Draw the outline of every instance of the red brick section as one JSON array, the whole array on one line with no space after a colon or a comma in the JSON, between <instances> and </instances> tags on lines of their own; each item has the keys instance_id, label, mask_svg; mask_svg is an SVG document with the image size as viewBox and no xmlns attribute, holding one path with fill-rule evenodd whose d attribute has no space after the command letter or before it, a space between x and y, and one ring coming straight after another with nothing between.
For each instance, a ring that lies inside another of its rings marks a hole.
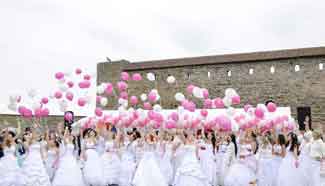
<instances>
[{"instance_id":1,"label":"red brick section","mask_svg":"<svg viewBox=\"0 0 325 186\"><path fill-rule=\"evenodd\" d=\"M232 54L220 55L206 56L196 57L180 58L174 59L156 60L140 62L134 62L124 66L124 70L129 71L143 70L150 69L157 69L188 66L204 65L219 64L232 63L251 62L255 62L273 60L306 57L325 56L325 47L314 47L312 48L288 49L284 50L264 51L260 52L244 53Z\"/></svg>"}]
</instances>

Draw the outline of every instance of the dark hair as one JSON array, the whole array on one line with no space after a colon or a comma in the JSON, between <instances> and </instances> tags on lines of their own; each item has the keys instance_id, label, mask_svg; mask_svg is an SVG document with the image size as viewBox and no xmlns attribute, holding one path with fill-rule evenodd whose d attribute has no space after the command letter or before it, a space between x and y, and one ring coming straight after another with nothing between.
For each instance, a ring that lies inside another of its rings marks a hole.
<instances>
[{"instance_id":1,"label":"dark hair","mask_svg":"<svg viewBox=\"0 0 325 186\"><path fill-rule=\"evenodd\" d=\"M213 146L213 152L215 155L216 149L216 138L214 133L210 131L208 131L204 133L206 139L208 139L208 134L210 133L212 137L211 138L211 142Z\"/></svg>"},{"instance_id":2,"label":"dark hair","mask_svg":"<svg viewBox=\"0 0 325 186\"><path fill-rule=\"evenodd\" d=\"M8 131L8 134L12 136L13 137L17 136L16 135L13 131Z\"/></svg>"},{"instance_id":3,"label":"dark hair","mask_svg":"<svg viewBox=\"0 0 325 186\"><path fill-rule=\"evenodd\" d=\"M277 142L282 146L282 145L286 145L286 143L285 136L282 134L278 134Z\"/></svg>"},{"instance_id":4,"label":"dark hair","mask_svg":"<svg viewBox=\"0 0 325 186\"><path fill-rule=\"evenodd\" d=\"M235 134L232 134L230 135L231 141L234 145L235 149L235 156L237 156L238 150L237 145L236 138Z\"/></svg>"},{"instance_id":5,"label":"dark hair","mask_svg":"<svg viewBox=\"0 0 325 186\"><path fill-rule=\"evenodd\" d=\"M2 145L4 141L3 135L2 137L0 134L0 160L4 155L4 154Z\"/></svg>"},{"instance_id":6,"label":"dark hair","mask_svg":"<svg viewBox=\"0 0 325 186\"><path fill-rule=\"evenodd\" d=\"M257 139L257 135L253 132L252 131L251 136L253 139L256 145L256 150L255 148L254 154L256 154L259 148L259 144Z\"/></svg>"},{"instance_id":7,"label":"dark hair","mask_svg":"<svg viewBox=\"0 0 325 186\"><path fill-rule=\"evenodd\" d=\"M90 128L88 128L84 130L83 133L83 138L86 138L84 137L90 133L90 132L94 132L97 137L97 133L94 129Z\"/></svg>"},{"instance_id":8,"label":"dark hair","mask_svg":"<svg viewBox=\"0 0 325 186\"><path fill-rule=\"evenodd\" d=\"M298 139L296 134L292 132L288 134L288 136L289 134L291 138L291 142L288 141L287 147L288 146L290 145L289 150L289 151L293 152L296 147L297 149L299 145L298 143Z\"/></svg>"},{"instance_id":9,"label":"dark hair","mask_svg":"<svg viewBox=\"0 0 325 186\"><path fill-rule=\"evenodd\" d=\"M141 137L141 133L139 131L135 131L135 133L134 134L136 139L142 138Z\"/></svg>"}]
</instances>

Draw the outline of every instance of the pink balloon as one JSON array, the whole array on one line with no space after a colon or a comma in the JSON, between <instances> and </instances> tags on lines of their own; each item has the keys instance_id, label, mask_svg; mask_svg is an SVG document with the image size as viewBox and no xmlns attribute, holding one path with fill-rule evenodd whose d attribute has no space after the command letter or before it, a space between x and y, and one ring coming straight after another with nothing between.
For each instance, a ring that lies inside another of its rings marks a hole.
<instances>
[{"instance_id":1,"label":"pink balloon","mask_svg":"<svg viewBox=\"0 0 325 186\"><path fill-rule=\"evenodd\" d=\"M113 85L111 83L107 83L105 90L105 94L108 95L112 95L113 91Z\"/></svg>"},{"instance_id":2,"label":"pink balloon","mask_svg":"<svg viewBox=\"0 0 325 186\"><path fill-rule=\"evenodd\" d=\"M25 109L24 110L23 117L28 119L32 118L33 115L32 110L31 110L27 108Z\"/></svg>"},{"instance_id":3,"label":"pink balloon","mask_svg":"<svg viewBox=\"0 0 325 186\"><path fill-rule=\"evenodd\" d=\"M137 73L136 73L132 75L132 80L135 81L141 81L142 79L142 78L141 74Z\"/></svg>"},{"instance_id":4,"label":"pink balloon","mask_svg":"<svg viewBox=\"0 0 325 186\"><path fill-rule=\"evenodd\" d=\"M74 94L71 92L67 92L66 95L66 99L70 101L72 101L74 97Z\"/></svg>"},{"instance_id":5,"label":"pink balloon","mask_svg":"<svg viewBox=\"0 0 325 186\"><path fill-rule=\"evenodd\" d=\"M36 108L38 109L35 109L34 113L35 117L39 119L40 118L42 117L42 109L40 108Z\"/></svg>"},{"instance_id":6,"label":"pink balloon","mask_svg":"<svg viewBox=\"0 0 325 186\"><path fill-rule=\"evenodd\" d=\"M215 98L214 101L214 103L216 108L224 108L224 104L222 99L218 97L219 98Z\"/></svg>"},{"instance_id":7,"label":"pink balloon","mask_svg":"<svg viewBox=\"0 0 325 186\"><path fill-rule=\"evenodd\" d=\"M43 108L41 111L42 118L43 117L48 117L50 112L48 108Z\"/></svg>"},{"instance_id":8,"label":"pink balloon","mask_svg":"<svg viewBox=\"0 0 325 186\"><path fill-rule=\"evenodd\" d=\"M162 114L158 113L155 113L154 118L155 121L160 123L163 122L164 119Z\"/></svg>"},{"instance_id":9,"label":"pink balloon","mask_svg":"<svg viewBox=\"0 0 325 186\"><path fill-rule=\"evenodd\" d=\"M43 104L47 104L49 101L50 100L46 97L44 97L43 99L42 97L41 103Z\"/></svg>"},{"instance_id":10,"label":"pink balloon","mask_svg":"<svg viewBox=\"0 0 325 186\"><path fill-rule=\"evenodd\" d=\"M212 101L211 99L205 99L204 102L204 108L209 109L213 108L212 107L213 102Z\"/></svg>"},{"instance_id":11,"label":"pink balloon","mask_svg":"<svg viewBox=\"0 0 325 186\"><path fill-rule=\"evenodd\" d=\"M23 115L23 114L26 109L26 107L24 106L19 106L18 109L18 113L22 115Z\"/></svg>"},{"instance_id":12,"label":"pink balloon","mask_svg":"<svg viewBox=\"0 0 325 186\"><path fill-rule=\"evenodd\" d=\"M120 93L120 98L125 99L127 100L128 98L128 93L124 91Z\"/></svg>"},{"instance_id":13,"label":"pink balloon","mask_svg":"<svg viewBox=\"0 0 325 186\"><path fill-rule=\"evenodd\" d=\"M190 101L188 105L188 110L191 112L195 112L196 106L196 104L194 102Z\"/></svg>"},{"instance_id":14,"label":"pink balloon","mask_svg":"<svg viewBox=\"0 0 325 186\"><path fill-rule=\"evenodd\" d=\"M82 72L83 71L79 68L77 68L75 72L77 75L81 74Z\"/></svg>"},{"instance_id":15,"label":"pink balloon","mask_svg":"<svg viewBox=\"0 0 325 186\"><path fill-rule=\"evenodd\" d=\"M269 112L275 112L277 108L276 104L272 102L270 102L267 104L267 108Z\"/></svg>"},{"instance_id":16,"label":"pink balloon","mask_svg":"<svg viewBox=\"0 0 325 186\"><path fill-rule=\"evenodd\" d=\"M178 113L174 112L172 112L170 116L171 119L176 122L179 120L179 116Z\"/></svg>"},{"instance_id":17,"label":"pink balloon","mask_svg":"<svg viewBox=\"0 0 325 186\"><path fill-rule=\"evenodd\" d=\"M256 108L255 111L255 115L256 117L261 119L264 118L264 113L263 109L259 108Z\"/></svg>"},{"instance_id":18,"label":"pink balloon","mask_svg":"<svg viewBox=\"0 0 325 186\"><path fill-rule=\"evenodd\" d=\"M138 98L135 96L131 96L130 98L130 102L133 106L134 105L138 104Z\"/></svg>"},{"instance_id":19,"label":"pink balloon","mask_svg":"<svg viewBox=\"0 0 325 186\"><path fill-rule=\"evenodd\" d=\"M176 122L173 120L168 120L166 123L166 127L167 129L171 129L176 128Z\"/></svg>"},{"instance_id":20,"label":"pink balloon","mask_svg":"<svg viewBox=\"0 0 325 186\"><path fill-rule=\"evenodd\" d=\"M67 82L68 87L71 88L75 85L74 84L72 81L68 81L70 82Z\"/></svg>"},{"instance_id":21,"label":"pink balloon","mask_svg":"<svg viewBox=\"0 0 325 186\"><path fill-rule=\"evenodd\" d=\"M145 102L143 105L144 109L149 110L153 109L152 108L151 104L149 102Z\"/></svg>"},{"instance_id":22,"label":"pink balloon","mask_svg":"<svg viewBox=\"0 0 325 186\"><path fill-rule=\"evenodd\" d=\"M151 102L155 102L157 97L156 93L152 91L148 94L148 100Z\"/></svg>"},{"instance_id":23,"label":"pink balloon","mask_svg":"<svg viewBox=\"0 0 325 186\"><path fill-rule=\"evenodd\" d=\"M117 83L117 87L119 91L124 91L128 88L128 84L123 81L121 81Z\"/></svg>"},{"instance_id":24,"label":"pink balloon","mask_svg":"<svg viewBox=\"0 0 325 186\"><path fill-rule=\"evenodd\" d=\"M85 106L87 102L85 98L79 98L78 101L78 105L81 107Z\"/></svg>"},{"instance_id":25,"label":"pink balloon","mask_svg":"<svg viewBox=\"0 0 325 186\"><path fill-rule=\"evenodd\" d=\"M234 96L230 99L232 99L232 104L237 105L235 104L240 104L241 98L240 100L240 96L236 95L238 96Z\"/></svg>"},{"instance_id":26,"label":"pink balloon","mask_svg":"<svg viewBox=\"0 0 325 186\"><path fill-rule=\"evenodd\" d=\"M64 77L64 73L60 72L58 72L55 74L55 78L59 80L63 79Z\"/></svg>"},{"instance_id":27,"label":"pink balloon","mask_svg":"<svg viewBox=\"0 0 325 186\"><path fill-rule=\"evenodd\" d=\"M248 104L247 103L244 107L244 111L247 112L248 112L249 109L253 107L252 106Z\"/></svg>"},{"instance_id":28,"label":"pink balloon","mask_svg":"<svg viewBox=\"0 0 325 186\"><path fill-rule=\"evenodd\" d=\"M188 94L192 94L193 92L193 88L194 90L195 86L191 84L187 86L187 90L186 88Z\"/></svg>"},{"instance_id":29,"label":"pink balloon","mask_svg":"<svg viewBox=\"0 0 325 186\"><path fill-rule=\"evenodd\" d=\"M61 99L62 97L62 92L58 91L56 91L54 95L55 98L57 99Z\"/></svg>"},{"instance_id":30,"label":"pink balloon","mask_svg":"<svg viewBox=\"0 0 325 186\"><path fill-rule=\"evenodd\" d=\"M130 77L128 73L126 72L122 72L121 75L121 77L120 77L122 81L128 81Z\"/></svg>"},{"instance_id":31,"label":"pink balloon","mask_svg":"<svg viewBox=\"0 0 325 186\"><path fill-rule=\"evenodd\" d=\"M88 74L84 75L84 80L85 80L89 81L91 78L92 77Z\"/></svg>"},{"instance_id":32,"label":"pink balloon","mask_svg":"<svg viewBox=\"0 0 325 186\"><path fill-rule=\"evenodd\" d=\"M216 120L217 123L219 123L219 126L222 131L231 131L231 121L227 116L221 115L223 116L219 116Z\"/></svg>"},{"instance_id":33,"label":"pink balloon","mask_svg":"<svg viewBox=\"0 0 325 186\"><path fill-rule=\"evenodd\" d=\"M16 101L18 102L16 103L20 103L22 98L21 96L18 96Z\"/></svg>"},{"instance_id":34,"label":"pink balloon","mask_svg":"<svg viewBox=\"0 0 325 186\"><path fill-rule=\"evenodd\" d=\"M208 115L208 111L206 109L202 109L200 112L203 117L207 117Z\"/></svg>"},{"instance_id":35,"label":"pink balloon","mask_svg":"<svg viewBox=\"0 0 325 186\"><path fill-rule=\"evenodd\" d=\"M209 91L207 89L203 88L202 90L204 99L208 99L209 97Z\"/></svg>"},{"instance_id":36,"label":"pink balloon","mask_svg":"<svg viewBox=\"0 0 325 186\"><path fill-rule=\"evenodd\" d=\"M96 108L95 111L95 115L99 117L101 117L103 114L103 112L101 108Z\"/></svg>"},{"instance_id":37,"label":"pink balloon","mask_svg":"<svg viewBox=\"0 0 325 186\"><path fill-rule=\"evenodd\" d=\"M193 120L191 124L191 128L194 129L198 128L199 125L201 121L197 118Z\"/></svg>"},{"instance_id":38,"label":"pink balloon","mask_svg":"<svg viewBox=\"0 0 325 186\"><path fill-rule=\"evenodd\" d=\"M147 116L148 114L148 118L151 120L154 120L155 118L155 112L153 110L149 110L151 111L148 111Z\"/></svg>"},{"instance_id":39,"label":"pink balloon","mask_svg":"<svg viewBox=\"0 0 325 186\"><path fill-rule=\"evenodd\" d=\"M100 96L96 96L96 103L99 104L100 104L100 102L102 97Z\"/></svg>"},{"instance_id":40,"label":"pink balloon","mask_svg":"<svg viewBox=\"0 0 325 186\"><path fill-rule=\"evenodd\" d=\"M91 82L87 80L86 80L84 81L83 81L78 84L81 89L86 89L90 87L91 86Z\"/></svg>"},{"instance_id":41,"label":"pink balloon","mask_svg":"<svg viewBox=\"0 0 325 186\"><path fill-rule=\"evenodd\" d=\"M64 115L64 119L67 121L72 121L73 119L73 115L69 112L68 112Z\"/></svg>"}]
</instances>

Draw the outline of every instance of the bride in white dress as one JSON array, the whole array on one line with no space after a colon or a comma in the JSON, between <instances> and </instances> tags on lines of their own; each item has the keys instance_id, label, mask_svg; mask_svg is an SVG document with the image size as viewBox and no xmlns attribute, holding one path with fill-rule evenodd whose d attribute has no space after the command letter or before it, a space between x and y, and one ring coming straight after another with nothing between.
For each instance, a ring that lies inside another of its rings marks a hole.
<instances>
[{"instance_id":1,"label":"bride in white dress","mask_svg":"<svg viewBox=\"0 0 325 186\"><path fill-rule=\"evenodd\" d=\"M246 186L250 184L253 184L256 180L256 172L255 174L256 167L256 163L253 151L254 152L251 138L249 137L249 133L246 133L246 134L245 138L240 141L239 150L239 158L236 163L232 164L225 178L224 185L227 186Z\"/></svg>"},{"instance_id":2,"label":"bride in white dress","mask_svg":"<svg viewBox=\"0 0 325 186\"><path fill-rule=\"evenodd\" d=\"M120 163L121 163L118 153L117 142L112 132L110 131L111 130L107 131L107 140L105 144L105 151L101 157L103 165L103 167L104 177L103 177L105 186L106 185L111 185L116 184L118 186L121 167Z\"/></svg>"},{"instance_id":3,"label":"bride in white dress","mask_svg":"<svg viewBox=\"0 0 325 186\"><path fill-rule=\"evenodd\" d=\"M277 186L304 186L303 180L303 176L302 171L299 165L298 156L298 142L297 135L293 133L289 133L288 138L288 146L286 151L285 156L281 162L278 173L277 178Z\"/></svg>"},{"instance_id":4,"label":"bride in white dress","mask_svg":"<svg viewBox=\"0 0 325 186\"><path fill-rule=\"evenodd\" d=\"M193 134L191 132L187 132L186 134L178 136L183 140L184 144L185 145L178 148L183 148L182 159L180 164L176 171L174 182L174 186L208 186L208 182L206 177L202 171L198 158L198 147L195 143Z\"/></svg>"},{"instance_id":5,"label":"bride in white dress","mask_svg":"<svg viewBox=\"0 0 325 186\"><path fill-rule=\"evenodd\" d=\"M124 131L119 131L118 134L119 147L121 155L121 167L119 181L119 186L131 186L134 173L136 165L136 136L132 133L134 132L129 132L127 133L129 140L129 142L125 141L125 137Z\"/></svg>"},{"instance_id":6,"label":"bride in white dress","mask_svg":"<svg viewBox=\"0 0 325 186\"><path fill-rule=\"evenodd\" d=\"M265 135L266 136L262 136L260 148L258 150L258 160L257 179L257 183L258 185L267 186L271 186L273 185L274 173L272 167L273 160L272 155L272 147L270 139L270 137Z\"/></svg>"},{"instance_id":7,"label":"bride in white dress","mask_svg":"<svg viewBox=\"0 0 325 186\"><path fill-rule=\"evenodd\" d=\"M92 129L88 129L84 137L84 147L83 149L82 156L85 162L84 164L83 171L84 178L86 183L90 186L99 186L103 185L103 175L104 175L102 171L103 170L102 166L102 162L98 152L97 151L97 135L96 131Z\"/></svg>"},{"instance_id":8,"label":"bride in white dress","mask_svg":"<svg viewBox=\"0 0 325 186\"><path fill-rule=\"evenodd\" d=\"M79 166L74 151L75 153L75 147L73 143L74 136L73 136L69 133L68 128L67 128L64 135L65 147L61 157L56 157L59 158L58 168L56 172L55 171L55 176L53 180L52 186L84 186L84 184L81 170Z\"/></svg>"},{"instance_id":9,"label":"bride in white dress","mask_svg":"<svg viewBox=\"0 0 325 186\"><path fill-rule=\"evenodd\" d=\"M158 186L168 186L168 184L159 166L159 162L157 158L156 149L156 140L153 134L150 134L145 137L145 141L141 141L144 143L144 152L142 158L139 163L136 170L132 183L136 186L149 186L153 185Z\"/></svg>"},{"instance_id":10,"label":"bride in white dress","mask_svg":"<svg viewBox=\"0 0 325 186\"><path fill-rule=\"evenodd\" d=\"M202 169L207 178L210 185L215 185L217 182L217 167L215 154L215 150L213 142L213 139L215 143L215 138L210 131L204 134L205 137L203 142L200 146L200 151L202 152L198 155L200 155L200 161Z\"/></svg>"},{"instance_id":11,"label":"bride in white dress","mask_svg":"<svg viewBox=\"0 0 325 186\"><path fill-rule=\"evenodd\" d=\"M45 149L41 149L40 136L40 135L34 130L39 129L35 127L33 131L27 135L25 135L25 145L27 150L28 148L28 153L25 160L24 159L23 166L22 165L24 175L27 177L25 186L51 186L50 180L48 175L44 164L43 163L43 156L44 158L43 151Z\"/></svg>"},{"instance_id":12,"label":"bride in white dress","mask_svg":"<svg viewBox=\"0 0 325 186\"><path fill-rule=\"evenodd\" d=\"M4 153L4 155L0 160L0 185L3 186L23 186L25 183L25 179L23 175L22 176L22 171L20 167L18 166L17 159L15 155L16 150L15 147L15 133L7 129L5 133L5 135L2 144L0 142L0 148L2 148Z\"/></svg>"}]
</instances>

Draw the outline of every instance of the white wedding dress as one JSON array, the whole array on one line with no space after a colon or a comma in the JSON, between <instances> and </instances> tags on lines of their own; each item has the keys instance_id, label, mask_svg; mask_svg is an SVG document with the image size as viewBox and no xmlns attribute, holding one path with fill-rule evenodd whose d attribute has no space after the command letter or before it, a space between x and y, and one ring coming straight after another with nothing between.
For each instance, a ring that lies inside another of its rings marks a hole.
<instances>
[{"instance_id":1,"label":"white wedding dress","mask_svg":"<svg viewBox=\"0 0 325 186\"><path fill-rule=\"evenodd\" d=\"M26 177L27 177L25 186L51 186L50 180L41 156L41 144L39 143L35 143L31 145L30 145L29 149L28 154L23 164L23 172Z\"/></svg>"},{"instance_id":2,"label":"white wedding dress","mask_svg":"<svg viewBox=\"0 0 325 186\"><path fill-rule=\"evenodd\" d=\"M25 183L26 179L22 173L22 169L18 166L17 160L15 156L15 148L16 147L12 146L9 148L4 148L4 158L3 156L0 160L0 186L23 186Z\"/></svg>"},{"instance_id":3,"label":"white wedding dress","mask_svg":"<svg viewBox=\"0 0 325 186\"><path fill-rule=\"evenodd\" d=\"M74 155L74 145L72 144L67 144L65 147L65 151L59 161L59 165L54 177L53 181L52 186L84 186L83 178L81 170L77 161Z\"/></svg>"},{"instance_id":4,"label":"white wedding dress","mask_svg":"<svg viewBox=\"0 0 325 186\"><path fill-rule=\"evenodd\" d=\"M198 148L194 145L183 145L185 146L181 147L183 152L183 158L179 166L176 171L174 182L174 186L208 186L208 182L206 177L202 171L199 161L196 154L196 148Z\"/></svg>"},{"instance_id":5,"label":"white wedding dress","mask_svg":"<svg viewBox=\"0 0 325 186\"><path fill-rule=\"evenodd\" d=\"M161 171L160 167L159 166L159 162L157 158L157 154L155 152L155 145L153 144L146 144L144 148L144 152L142 158L139 163L136 170L134 177L132 182L134 186L168 186L168 184L164 176Z\"/></svg>"}]
</instances>

